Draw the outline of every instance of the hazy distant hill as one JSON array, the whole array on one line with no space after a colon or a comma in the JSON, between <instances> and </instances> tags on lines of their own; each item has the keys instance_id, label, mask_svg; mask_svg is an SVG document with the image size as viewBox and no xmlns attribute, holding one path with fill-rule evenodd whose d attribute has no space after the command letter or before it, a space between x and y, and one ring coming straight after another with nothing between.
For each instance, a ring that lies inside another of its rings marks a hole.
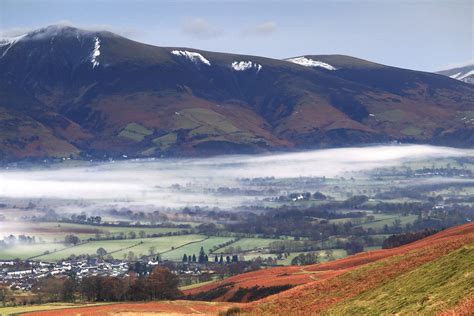
<instances>
[{"instance_id":1,"label":"hazy distant hill","mask_svg":"<svg viewBox=\"0 0 474 316\"><path fill-rule=\"evenodd\" d=\"M257 152L279 149L310 148L392 141L414 142L472 147L474 143L474 87L444 76L386 66L347 56L335 55L310 55L284 60L278 60L261 57L209 52L186 48L157 47L136 42L108 32L91 32L63 26L50 26L13 39L0 40L0 158L82 155L103 156L146 156Z\"/></svg>"},{"instance_id":2,"label":"hazy distant hill","mask_svg":"<svg viewBox=\"0 0 474 316\"><path fill-rule=\"evenodd\" d=\"M462 67L460 67L442 71L438 72L438 74L444 75L470 84L474 84L474 64L473 64Z\"/></svg>"}]
</instances>

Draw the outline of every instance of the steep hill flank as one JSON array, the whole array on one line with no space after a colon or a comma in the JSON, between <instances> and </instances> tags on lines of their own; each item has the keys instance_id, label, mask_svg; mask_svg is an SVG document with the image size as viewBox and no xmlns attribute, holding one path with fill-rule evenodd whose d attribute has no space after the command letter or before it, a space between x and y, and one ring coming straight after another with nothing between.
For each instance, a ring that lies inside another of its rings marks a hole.
<instances>
[{"instance_id":1,"label":"steep hill flank","mask_svg":"<svg viewBox=\"0 0 474 316\"><path fill-rule=\"evenodd\" d=\"M349 270L333 278L318 280L251 304L246 311L253 314L273 314L277 312L288 315L293 314L319 313L333 315L339 315L355 311L359 314L391 314L396 313L409 314L414 313L435 314L468 304L471 296L474 295L474 275L472 267L474 248L474 224L470 224L448 230L412 244L386 251L379 251L334 262L340 267ZM325 271L324 265L312 266L312 271ZM359 259L359 266L353 266L354 259Z\"/></svg>"}]
</instances>

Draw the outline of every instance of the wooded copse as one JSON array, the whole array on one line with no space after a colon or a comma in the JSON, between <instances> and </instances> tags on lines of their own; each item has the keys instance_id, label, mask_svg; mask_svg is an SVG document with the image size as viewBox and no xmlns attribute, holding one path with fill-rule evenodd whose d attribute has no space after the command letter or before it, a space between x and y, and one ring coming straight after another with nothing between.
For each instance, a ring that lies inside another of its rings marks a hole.
<instances>
[{"instance_id":1,"label":"wooded copse","mask_svg":"<svg viewBox=\"0 0 474 316\"><path fill-rule=\"evenodd\" d=\"M141 275L136 273L130 273L128 277L98 276L88 276L80 280L70 277L49 277L38 281L33 288L33 291L37 296L38 303L61 301L66 302L84 301L93 302L126 301L146 301L172 299L178 298L181 294L178 288L179 280L177 276L171 273L169 269L162 267L156 267L150 273Z\"/></svg>"}]
</instances>

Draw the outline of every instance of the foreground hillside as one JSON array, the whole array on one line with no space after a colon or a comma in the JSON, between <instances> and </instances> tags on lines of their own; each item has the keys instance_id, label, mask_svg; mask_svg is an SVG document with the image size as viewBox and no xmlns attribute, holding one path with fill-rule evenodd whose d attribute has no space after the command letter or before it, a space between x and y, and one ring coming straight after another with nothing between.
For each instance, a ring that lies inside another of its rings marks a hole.
<instances>
[{"instance_id":1,"label":"foreground hillside","mask_svg":"<svg viewBox=\"0 0 474 316\"><path fill-rule=\"evenodd\" d=\"M314 313L337 315L350 313L363 314L412 314L416 313L435 314L463 308L470 309L474 296L474 277L472 265L474 254L474 225L470 224L456 229L452 229L407 246L389 250L383 257L383 251L365 254L366 262L373 263L353 266L352 258L340 261L340 268L347 269L344 273L333 278L314 281L252 304L247 310L252 313L264 314ZM311 271L325 271L324 265L312 267Z\"/></svg>"},{"instance_id":2,"label":"foreground hillside","mask_svg":"<svg viewBox=\"0 0 474 316\"><path fill-rule=\"evenodd\" d=\"M51 26L12 39L0 40L0 159L78 156L87 157L184 155L256 152L280 149L310 148L398 141L472 147L474 143L474 86L440 75L391 67L347 56L335 55L310 55L282 60L261 57L209 52L186 48L158 47L135 42L108 32L91 32L63 26Z\"/></svg>"},{"instance_id":3,"label":"foreground hillside","mask_svg":"<svg viewBox=\"0 0 474 316\"><path fill-rule=\"evenodd\" d=\"M188 291L187 294L211 293L216 289L230 283L230 290L215 298L222 301L232 299L240 286L250 289L257 287L270 288L277 285L290 284L302 284L291 289L250 303L209 303L193 301L162 302L142 304L119 304L88 308L31 313L25 315L122 315L139 312L141 316L155 313L182 314L213 314L236 307L244 314L267 315L307 315L314 314L341 315L345 314L372 315L386 314L467 315L474 313L474 272L472 265L474 254L474 223L447 230L419 241L397 248L364 253L328 263L299 267L276 268L241 275L227 279L221 282ZM252 294L247 293L247 297L241 297L244 301Z\"/></svg>"}]
</instances>

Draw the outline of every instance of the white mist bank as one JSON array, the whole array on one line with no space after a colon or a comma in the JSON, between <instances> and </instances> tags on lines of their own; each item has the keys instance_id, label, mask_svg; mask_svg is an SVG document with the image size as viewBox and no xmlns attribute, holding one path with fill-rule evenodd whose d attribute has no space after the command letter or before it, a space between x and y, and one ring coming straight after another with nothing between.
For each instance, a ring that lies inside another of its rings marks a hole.
<instances>
[{"instance_id":1,"label":"white mist bank","mask_svg":"<svg viewBox=\"0 0 474 316\"><path fill-rule=\"evenodd\" d=\"M211 158L189 159L167 159L123 161L112 163L102 163L95 166L34 171L18 170L10 170L0 171L0 198L40 198L115 201L153 205L163 207L170 207L190 205L203 205L214 206L237 205L241 202L237 197L220 196L198 192L200 187L215 188L222 186L237 186L239 178L273 177L278 178L321 177L332 177L345 175L349 173L399 165L404 162L429 159L470 156L474 158L474 150L420 145L411 145L329 149L283 154L224 156ZM168 188L174 184L179 184L188 188L190 192L176 192Z\"/></svg>"}]
</instances>

